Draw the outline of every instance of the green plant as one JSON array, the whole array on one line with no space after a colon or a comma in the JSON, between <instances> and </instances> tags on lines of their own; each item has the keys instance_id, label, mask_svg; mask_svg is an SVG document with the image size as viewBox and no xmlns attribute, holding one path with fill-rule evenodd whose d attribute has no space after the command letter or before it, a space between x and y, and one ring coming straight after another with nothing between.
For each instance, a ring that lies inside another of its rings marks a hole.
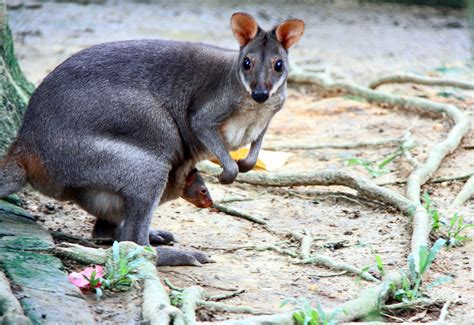
<instances>
[{"instance_id":1,"label":"green plant","mask_svg":"<svg viewBox=\"0 0 474 325\"><path fill-rule=\"evenodd\" d=\"M402 155L407 151L410 151L415 146L411 145L406 145L405 143L401 143L398 148L384 157L382 161L378 162L375 160L370 160L352 157L346 161L346 166L351 166L358 165L364 168L371 176L375 178L380 176L388 172L385 168L386 166L397 158Z\"/></svg>"},{"instance_id":2,"label":"green plant","mask_svg":"<svg viewBox=\"0 0 474 325\"><path fill-rule=\"evenodd\" d=\"M140 278L137 274L137 268L145 261L145 257L137 257L145 250L151 249L148 247L140 247L127 253L121 250L118 242L114 242L112 249L112 256L107 261L105 265L105 269L104 288L111 290L117 290L122 291L127 290Z\"/></svg>"},{"instance_id":3,"label":"green plant","mask_svg":"<svg viewBox=\"0 0 474 325\"><path fill-rule=\"evenodd\" d=\"M438 211L432 207L432 202L430 196L425 192L423 196L424 200L424 206L427 211L432 219L432 232L440 232L442 237L446 239L446 246L451 247L462 245L466 241L470 240L470 238L461 234L464 231L468 228L474 227L474 224L465 224L463 216L459 215L458 213L454 213L453 217L449 220L449 224L447 226L446 232L444 232L444 228L446 228L446 222L442 221L442 217Z\"/></svg>"},{"instance_id":4,"label":"green plant","mask_svg":"<svg viewBox=\"0 0 474 325\"><path fill-rule=\"evenodd\" d=\"M98 299L102 296L103 292L101 287L104 280L102 277L97 277L97 272L93 271L90 276L89 278L85 275L82 276L89 282L90 290L96 294L96 298Z\"/></svg>"},{"instance_id":5,"label":"green plant","mask_svg":"<svg viewBox=\"0 0 474 325\"><path fill-rule=\"evenodd\" d=\"M429 250L427 246L421 246L419 250L419 268L417 271L414 257L410 254L408 258L409 266L409 272L412 280L411 283L407 277L403 277L401 288L394 291L394 299L401 301L410 301L420 297L420 287L424 275L429 269L436 256L442 247L446 244L446 240L439 238Z\"/></svg>"},{"instance_id":6,"label":"green plant","mask_svg":"<svg viewBox=\"0 0 474 325\"><path fill-rule=\"evenodd\" d=\"M464 224L464 217L455 213L454 214L449 223L447 234L447 245L450 247L461 245L464 242L470 240L470 238L466 236L462 236L461 233L466 229L474 226L474 224Z\"/></svg>"},{"instance_id":7,"label":"green plant","mask_svg":"<svg viewBox=\"0 0 474 325\"><path fill-rule=\"evenodd\" d=\"M385 271L382 259L380 255L379 254L375 254L375 258L377 266L378 269L382 277L385 275Z\"/></svg>"},{"instance_id":8,"label":"green plant","mask_svg":"<svg viewBox=\"0 0 474 325\"><path fill-rule=\"evenodd\" d=\"M310 304L306 299L302 298L298 298L296 299L287 299L281 303L281 307L285 306L289 302L293 304L298 309L293 314L293 318L298 325L333 325L337 324L336 316L341 310L337 309L330 314L328 314L323 310L321 304L317 303L316 309L312 308Z\"/></svg>"}]
</instances>

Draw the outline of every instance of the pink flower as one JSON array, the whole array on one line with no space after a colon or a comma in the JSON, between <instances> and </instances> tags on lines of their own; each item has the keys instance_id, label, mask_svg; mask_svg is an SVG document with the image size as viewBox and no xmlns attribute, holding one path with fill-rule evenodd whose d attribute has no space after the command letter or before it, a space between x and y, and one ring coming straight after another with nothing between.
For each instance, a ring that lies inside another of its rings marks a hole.
<instances>
[{"instance_id":1,"label":"pink flower","mask_svg":"<svg viewBox=\"0 0 474 325\"><path fill-rule=\"evenodd\" d=\"M98 279L104 277L104 270L102 266L98 265L97 266L85 268L82 272L73 272L68 275L69 281L76 286L81 289L91 289L90 283L88 279L91 279L92 274L95 270L95 275L94 279ZM97 288L103 284L97 281L93 288Z\"/></svg>"}]
</instances>

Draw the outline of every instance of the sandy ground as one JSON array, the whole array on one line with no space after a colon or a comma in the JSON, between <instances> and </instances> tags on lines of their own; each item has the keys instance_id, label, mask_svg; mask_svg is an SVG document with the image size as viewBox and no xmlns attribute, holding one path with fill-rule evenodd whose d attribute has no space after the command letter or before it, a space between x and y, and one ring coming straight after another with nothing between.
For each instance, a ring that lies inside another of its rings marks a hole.
<instances>
[{"instance_id":1,"label":"sandy ground","mask_svg":"<svg viewBox=\"0 0 474 325\"><path fill-rule=\"evenodd\" d=\"M68 3L45 3L38 9L21 8L9 11L10 23L15 35L16 49L25 73L31 80L38 82L56 65L78 49L100 42L121 39L158 37L199 41L235 48L236 44L228 27L229 15L235 11L248 11L256 15L264 27L272 26L279 20L292 16L305 19L307 26L306 38L290 53L295 62L310 62L363 83L380 73L392 71L413 71L467 78L471 77L462 63L469 58L467 23L462 11L391 5L357 5L350 3L308 5L283 2L277 4L241 5L204 1L200 6L190 3L158 4L110 2L104 5L80 5ZM228 304L252 306L261 310L278 312L282 301L288 298L304 297L313 303L320 302L323 306L332 307L355 297L368 283L353 276L324 277L334 271L318 267L293 265L288 257L265 251L232 250L237 246L273 244L284 240L269 233L262 227L215 211L197 209L180 199L159 207L152 224L178 234L181 247L199 249L211 255L216 262L202 267L160 267L160 274L180 286L201 285L211 293L221 292L215 286L246 289L243 295L229 300ZM375 253L380 254L388 270L406 267L411 228L409 218L385 206L373 202L350 200L336 192L348 189L319 187L274 189L238 184L223 187L207 177L207 183L215 200L240 195L256 199L228 204L233 207L265 219L273 230L285 231L306 231L320 238L312 247L312 251L362 267L367 266L376 274ZM452 125L448 120L387 108L375 107L356 97L322 98L314 89L291 86L286 108L275 117L266 137L266 146L293 140L299 143L341 143L399 137L410 127L418 145L412 152L422 162L434 143L443 139ZM441 277L452 276L454 280L428 291L429 296L460 300L451 310L450 321L469 324L474 314L473 242L468 242L465 246L441 252L425 282L432 282ZM22 195L28 207L47 228L88 237L94 219L72 204L45 198L27 189ZM378 160L393 151L394 147L343 150L328 149L305 151L292 151L293 155L281 171L307 171L325 168L345 168L347 158L356 157ZM425 97L456 104L472 116L474 92L404 85L383 87L387 91ZM446 159L435 176L453 176L474 170L474 137L472 133L464 140L460 149ZM463 182L453 181L423 187L432 197L436 207L443 211L461 188ZM123 311L111 309L117 302L111 298L105 298L105 309L98 313L98 321L121 321L136 318L136 309L124 307ZM403 159L396 159L377 181L404 180L413 168ZM218 320L238 316L216 312L199 314L202 320ZM460 210L467 222L474 222L474 205L472 201ZM436 319L440 309L431 307L427 312L416 319L423 322ZM396 317L406 320L422 311L416 310ZM391 187L403 194L404 187ZM286 243L293 250L294 243ZM454 211L445 211L450 217Z\"/></svg>"}]
</instances>

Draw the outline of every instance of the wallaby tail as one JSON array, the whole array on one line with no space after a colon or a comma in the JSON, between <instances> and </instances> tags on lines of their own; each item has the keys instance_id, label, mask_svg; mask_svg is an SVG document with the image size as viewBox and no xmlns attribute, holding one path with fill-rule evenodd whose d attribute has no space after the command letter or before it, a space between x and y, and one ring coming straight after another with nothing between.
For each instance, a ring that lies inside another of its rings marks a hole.
<instances>
[{"instance_id":1,"label":"wallaby tail","mask_svg":"<svg viewBox=\"0 0 474 325\"><path fill-rule=\"evenodd\" d=\"M27 180L26 172L24 168L17 160L12 157L7 157L7 159L3 161L0 161L0 197L4 197L16 192L22 188L26 184Z\"/></svg>"}]
</instances>

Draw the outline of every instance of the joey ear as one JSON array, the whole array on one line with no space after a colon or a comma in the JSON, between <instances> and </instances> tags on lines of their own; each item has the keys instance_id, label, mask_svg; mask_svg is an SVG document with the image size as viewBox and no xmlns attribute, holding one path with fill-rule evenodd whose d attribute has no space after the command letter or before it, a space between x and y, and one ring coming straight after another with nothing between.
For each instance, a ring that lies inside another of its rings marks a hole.
<instances>
[{"instance_id":1,"label":"joey ear","mask_svg":"<svg viewBox=\"0 0 474 325\"><path fill-rule=\"evenodd\" d=\"M275 32L277 40L280 42L285 49L288 49L299 41L304 32L305 25L303 20L295 19L291 19L286 21L285 21L276 27Z\"/></svg>"},{"instance_id":2,"label":"joey ear","mask_svg":"<svg viewBox=\"0 0 474 325\"><path fill-rule=\"evenodd\" d=\"M239 12L233 14L231 18L231 28L235 37L241 46L245 46L248 42L255 38L258 31L258 26L255 20L251 15L244 13Z\"/></svg>"},{"instance_id":3,"label":"joey ear","mask_svg":"<svg viewBox=\"0 0 474 325\"><path fill-rule=\"evenodd\" d=\"M195 181L196 174L195 172L191 172L186 178L186 187L190 187Z\"/></svg>"}]
</instances>

